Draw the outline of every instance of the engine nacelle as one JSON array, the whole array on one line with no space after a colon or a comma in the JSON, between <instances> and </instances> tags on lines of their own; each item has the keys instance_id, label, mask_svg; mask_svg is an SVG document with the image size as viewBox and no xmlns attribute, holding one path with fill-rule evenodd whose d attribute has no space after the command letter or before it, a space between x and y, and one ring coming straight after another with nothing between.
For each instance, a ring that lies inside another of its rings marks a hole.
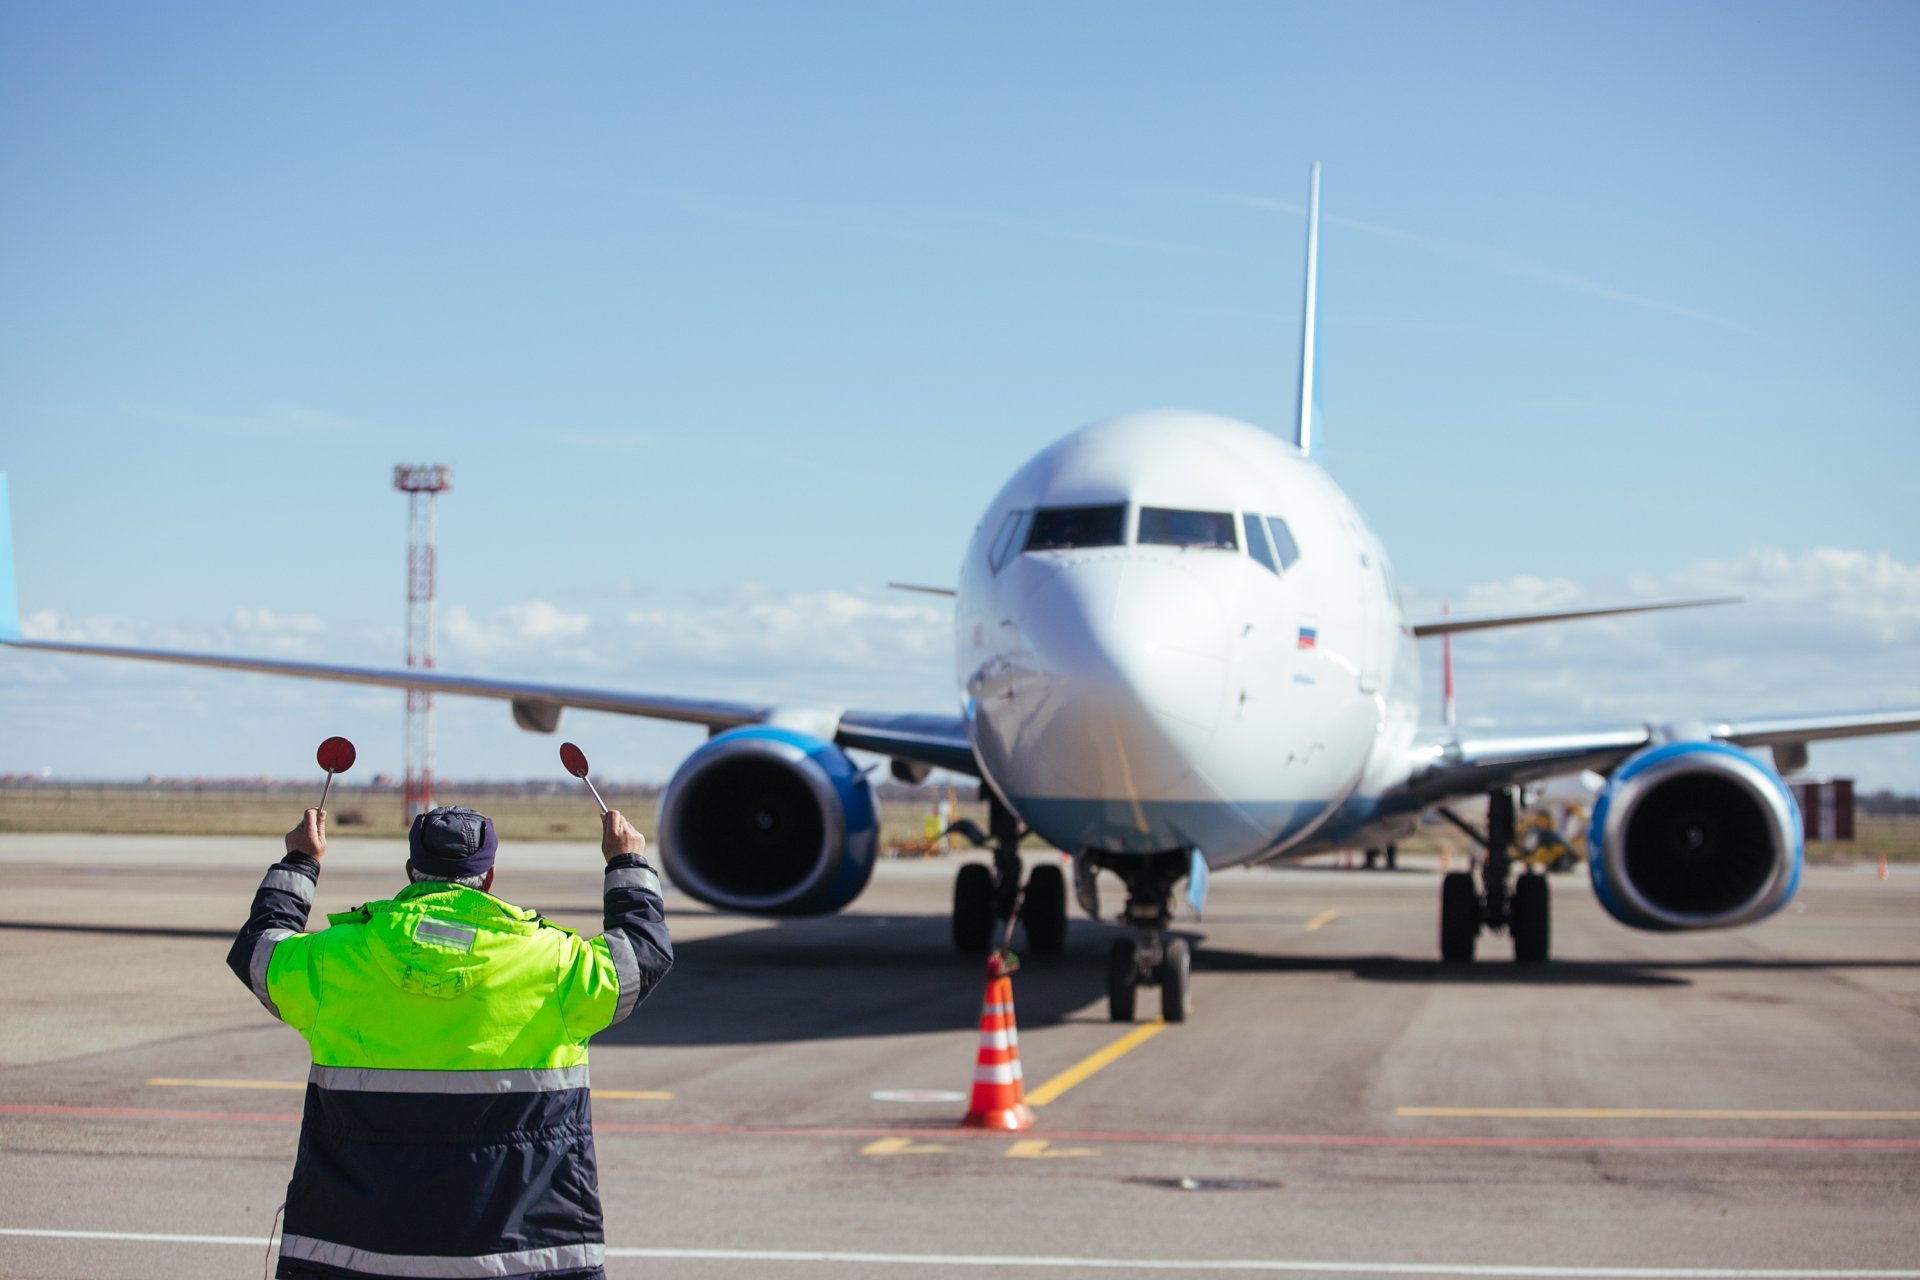
<instances>
[{"instance_id":1,"label":"engine nacelle","mask_svg":"<svg viewBox=\"0 0 1920 1280\"><path fill-rule=\"evenodd\" d=\"M764 725L735 729L715 737L689 757L671 779L658 818L664 867L675 884L695 899L723 909L770 915L818 915L839 910L863 892L871 876L878 849L877 810L866 777L836 745L792 730Z\"/></svg>"},{"instance_id":2,"label":"engine nacelle","mask_svg":"<svg viewBox=\"0 0 1920 1280\"><path fill-rule=\"evenodd\" d=\"M560 704L544 701L515 698L511 703L513 719L518 727L526 731L550 734L557 731L565 708Z\"/></svg>"},{"instance_id":3,"label":"engine nacelle","mask_svg":"<svg viewBox=\"0 0 1920 1280\"><path fill-rule=\"evenodd\" d=\"M1742 749L1718 742L1679 742L1642 750L1617 769L1593 810L1589 838L1590 874L1601 904L1617 921L1647 930L1685 930L1737 926L1761 919L1780 908L1796 891L1804 861L1800 815L1791 793L1774 773Z\"/></svg>"}]
</instances>

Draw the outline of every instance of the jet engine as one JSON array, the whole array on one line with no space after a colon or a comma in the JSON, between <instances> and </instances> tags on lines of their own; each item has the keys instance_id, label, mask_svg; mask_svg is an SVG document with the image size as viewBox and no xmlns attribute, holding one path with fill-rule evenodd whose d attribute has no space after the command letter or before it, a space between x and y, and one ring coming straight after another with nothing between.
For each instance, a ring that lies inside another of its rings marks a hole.
<instances>
[{"instance_id":1,"label":"jet engine","mask_svg":"<svg viewBox=\"0 0 1920 1280\"><path fill-rule=\"evenodd\" d=\"M1644 749L1617 769L1593 810L1588 843L1591 878L1602 905L1617 920L1632 927L1651 930L1685 930L1735 926L1761 919L1783 906L1797 888L1803 863L1800 814L1791 794L1776 774L1742 749L1717 742L1680 742Z\"/></svg>"},{"instance_id":2,"label":"jet engine","mask_svg":"<svg viewBox=\"0 0 1920 1280\"><path fill-rule=\"evenodd\" d=\"M752 726L721 733L691 755L672 778L661 806L659 823L665 869L675 884L694 898L723 909L771 915L816 915L840 910L861 893L871 877L878 846L877 810L866 777L836 745L795 731L771 726Z\"/></svg>"}]
</instances>

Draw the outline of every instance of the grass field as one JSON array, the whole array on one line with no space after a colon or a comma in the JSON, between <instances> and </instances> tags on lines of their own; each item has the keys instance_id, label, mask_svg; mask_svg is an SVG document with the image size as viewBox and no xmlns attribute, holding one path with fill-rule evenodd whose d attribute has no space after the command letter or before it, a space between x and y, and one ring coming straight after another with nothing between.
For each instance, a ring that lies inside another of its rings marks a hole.
<instances>
[{"instance_id":1,"label":"grass field","mask_svg":"<svg viewBox=\"0 0 1920 1280\"><path fill-rule=\"evenodd\" d=\"M98 833L280 836L298 821L304 808L319 800L318 783L303 787L157 786L100 783L0 785L0 832ZM599 813L584 785L557 784L551 788L495 784L440 787L436 803L475 807L493 819L502 840L598 840ZM398 789L336 786L328 800L329 838L404 838L408 828ZM923 839L931 801L882 801L883 847L890 849ZM656 829L659 789L601 787L605 799L649 835ZM985 803L961 802L954 813L984 826L987 820Z\"/></svg>"},{"instance_id":2,"label":"grass field","mask_svg":"<svg viewBox=\"0 0 1920 1280\"><path fill-rule=\"evenodd\" d=\"M257 787L80 783L66 785L31 783L0 785L0 832L134 833L281 836L318 797L318 787ZM597 840L599 814L584 786L487 784L443 787L435 799L441 804L467 804L493 818L503 840ZM1857 840L1847 844L1810 842L1806 854L1815 861L1875 860L1920 861L1920 816L1860 814L1856 817ZM330 837L403 837L407 829L400 793L393 788L337 787L329 801ZM924 838L929 800L882 800L882 849L909 852ZM605 799L647 833L657 827L658 788L603 788ZM1409 853L1439 854L1444 848L1462 866L1469 852L1467 839L1452 828L1433 824L1400 846ZM963 800L953 814L986 827L986 804Z\"/></svg>"}]
</instances>

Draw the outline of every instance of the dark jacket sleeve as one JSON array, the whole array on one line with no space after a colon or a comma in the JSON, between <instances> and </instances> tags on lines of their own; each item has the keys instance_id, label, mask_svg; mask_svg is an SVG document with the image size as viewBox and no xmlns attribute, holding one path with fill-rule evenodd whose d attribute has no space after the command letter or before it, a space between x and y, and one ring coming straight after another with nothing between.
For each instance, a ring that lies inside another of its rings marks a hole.
<instances>
[{"instance_id":1,"label":"dark jacket sleeve","mask_svg":"<svg viewBox=\"0 0 1920 1280\"><path fill-rule=\"evenodd\" d=\"M282 940L304 931L312 906L321 864L304 854L291 853L269 869L253 899L251 915L234 940L227 958L228 966L270 1012L279 1018L280 1012L268 994L267 971L274 947Z\"/></svg>"},{"instance_id":2,"label":"dark jacket sleeve","mask_svg":"<svg viewBox=\"0 0 1920 1280\"><path fill-rule=\"evenodd\" d=\"M621 854L607 864L604 885L604 938L618 978L619 992L612 1023L624 1020L668 972L673 962L672 946L666 925L658 876L640 855Z\"/></svg>"}]
</instances>

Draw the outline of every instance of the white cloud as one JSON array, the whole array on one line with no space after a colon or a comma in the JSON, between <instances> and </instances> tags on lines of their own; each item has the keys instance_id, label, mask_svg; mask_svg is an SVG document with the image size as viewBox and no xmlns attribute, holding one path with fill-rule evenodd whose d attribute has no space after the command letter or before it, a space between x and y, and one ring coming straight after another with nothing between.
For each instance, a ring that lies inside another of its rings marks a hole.
<instances>
[{"instance_id":1,"label":"white cloud","mask_svg":"<svg viewBox=\"0 0 1920 1280\"><path fill-rule=\"evenodd\" d=\"M21 621L22 632L29 639L93 644L130 645L142 643L140 632L122 621L109 619L72 619L51 610L37 610L24 616Z\"/></svg>"},{"instance_id":2,"label":"white cloud","mask_svg":"<svg viewBox=\"0 0 1920 1280\"><path fill-rule=\"evenodd\" d=\"M748 588L699 610L632 610L624 616L638 652L654 656L668 656L734 663L767 662L786 667L802 662L840 667L899 662L903 656L946 655L951 635L951 609L910 602L883 601L842 592L779 594Z\"/></svg>"},{"instance_id":3,"label":"white cloud","mask_svg":"<svg viewBox=\"0 0 1920 1280\"><path fill-rule=\"evenodd\" d=\"M324 620L311 615L280 614L267 609L242 607L235 610L231 616L232 626L243 632L268 633L318 634L328 628Z\"/></svg>"},{"instance_id":4,"label":"white cloud","mask_svg":"<svg viewBox=\"0 0 1920 1280\"><path fill-rule=\"evenodd\" d=\"M445 609L437 623L438 638L444 642L444 653L450 657L483 657L529 650L554 641L582 637L591 627L594 619L588 614L566 612L548 601L531 601L503 607L494 617L479 618L461 605Z\"/></svg>"},{"instance_id":5,"label":"white cloud","mask_svg":"<svg viewBox=\"0 0 1920 1280\"><path fill-rule=\"evenodd\" d=\"M521 639L533 641L574 636L585 632L593 621L588 615L564 612L549 602L535 601L506 607L505 612L509 623Z\"/></svg>"}]
</instances>

